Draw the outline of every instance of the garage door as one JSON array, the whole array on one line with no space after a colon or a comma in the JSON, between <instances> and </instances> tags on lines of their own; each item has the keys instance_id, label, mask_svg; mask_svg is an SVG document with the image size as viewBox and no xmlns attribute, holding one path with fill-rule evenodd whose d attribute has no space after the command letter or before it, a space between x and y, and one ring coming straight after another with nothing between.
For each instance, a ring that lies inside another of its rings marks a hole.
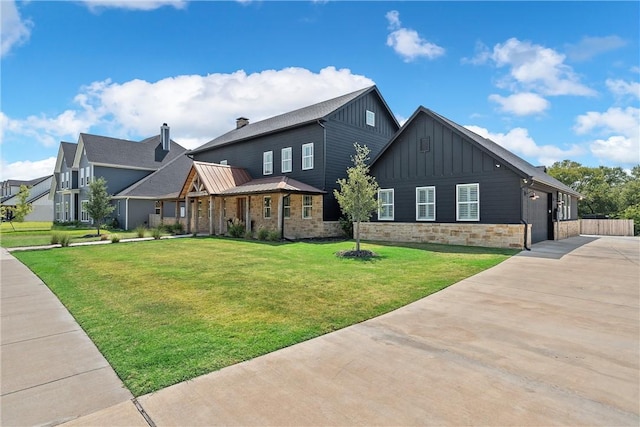
<instances>
[{"instance_id":1,"label":"garage door","mask_svg":"<svg viewBox=\"0 0 640 427\"><path fill-rule=\"evenodd\" d=\"M528 203L529 213L529 222L532 226L532 243L543 241L548 239L548 193L536 191L536 193L539 197L535 200L529 199Z\"/></svg>"}]
</instances>

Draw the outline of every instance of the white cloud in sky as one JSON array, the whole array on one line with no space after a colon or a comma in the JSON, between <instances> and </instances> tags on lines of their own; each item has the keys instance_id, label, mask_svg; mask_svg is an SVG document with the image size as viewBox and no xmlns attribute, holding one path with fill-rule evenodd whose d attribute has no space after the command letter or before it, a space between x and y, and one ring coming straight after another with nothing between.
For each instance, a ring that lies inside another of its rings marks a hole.
<instances>
[{"instance_id":1,"label":"white cloud in sky","mask_svg":"<svg viewBox=\"0 0 640 427\"><path fill-rule=\"evenodd\" d=\"M640 109L633 107L621 108L613 107L604 112L588 112L577 117L574 131L580 135L595 132L604 137L591 141L590 148L593 154L601 160L610 161L632 166L640 163Z\"/></svg>"},{"instance_id":2,"label":"white cloud in sky","mask_svg":"<svg viewBox=\"0 0 640 427\"><path fill-rule=\"evenodd\" d=\"M434 59L445 54L445 49L422 38L417 31L403 27L399 18L399 12L395 10L391 10L385 16L389 24L388 28L393 31L388 35L386 44L390 47L403 58L405 62L410 62L420 57L424 57L428 59Z\"/></svg>"},{"instance_id":3,"label":"white cloud in sky","mask_svg":"<svg viewBox=\"0 0 640 427\"><path fill-rule=\"evenodd\" d=\"M3 57L10 52L13 47L21 45L25 43L29 40L33 23L27 19L22 19L20 15L14 0L0 0L0 37L1 41L0 48L0 56Z\"/></svg>"},{"instance_id":4,"label":"white cloud in sky","mask_svg":"<svg viewBox=\"0 0 640 427\"><path fill-rule=\"evenodd\" d=\"M592 37L586 36L581 39L579 43L575 44L568 44L566 47L566 51L568 59L578 62L588 60L600 54L620 48L627 44L625 40L615 35L609 35L611 36L599 37Z\"/></svg>"},{"instance_id":5,"label":"white cloud in sky","mask_svg":"<svg viewBox=\"0 0 640 427\"><path fill-rule=\"evenodd\" d=\"M620 97L631 96L640 99L640 82L635 82L627 81L620 79L607 79L605 83L608 89L615 95Z\"/></svg>"},{"instance_id":6,"label":"white cloud in sky","mask_svg":"<svg viewBox=\"0 0 640 427\"><path fill-rule=\"evenodd\" d=\"M3 159L0 163L0 182L7 179L28 180L52 174L56 163L56 157L50 157L45 159L36 161L20 161L12 163L6 163Z\"/></svg>"},{"instance_id":7,"label":"white cloud in sky","mask_svg":"<svg viewBox=\"0 0 640 427\"><path fill-rule=\"evenodd\" d=\"M545 98L537 94L529 92L521 92L505 97L495 94L490 95L488 99L500 105L500 110L507 113L523 116L542 113L549 108L550 104Z\"/></svg>"},{"instance_id":8,"label":"white cloud in sky","mask_svg":"<svg viewBox=\"0 0 640 427\"><path fill-rule=\"evenodd\" d=\"M279 70L270 70L249 74L241 70L229 74L183 75L152 82L137 79L122 83L115 83L109 80L92 83L82 88L74 99L79 108L67 110L55 116L30 116L25 119L3 118L5 145L9 135L18 137L22 135L36 138L45 145L57 144L61 140L76 141L80 132L93 132L115 137L140 139L157 134L162 123L168 123L175 141L188 148L194 148L222 134L235 128L235 119L240 116L248 117L253 122L373 85L373 81L365 76L354 74L348 69L325 68L316 73L303 68L290 67ZM108 129L107 133L95 129Z\"/></svg>"},{"instance_id":9,"label":"white cloud in sky","mask_svg":"<svg viewBox=\"0 0 640 427\"><path fill-rule=\"evenodd\" d=\"M519 127L511 129L506 133L493 133L482 127L471 125L465 125L464 127L481 136L495 142L510 151L528 159L536 159L540 165L550 166L555 162L574 157L583 153L583 151L579 146L575 145L566 150L554 145L538 145L535 141L529 134L527 129Z\"/></svg>"},{"instance_id":10,"label":"white cloud in sky","mask_svg":"<svg viewBox=\"0 0 640 427\"><path fill-rule=\"evenodd\" d=\"M147 11L157 9L166 6L171 6L177 9L181 9L187 6L187 0L81 0L81 3L85 4L90 10L94 11L99 9L112 8L119 8L123 9Z\"/></svg>"}]
</instances>

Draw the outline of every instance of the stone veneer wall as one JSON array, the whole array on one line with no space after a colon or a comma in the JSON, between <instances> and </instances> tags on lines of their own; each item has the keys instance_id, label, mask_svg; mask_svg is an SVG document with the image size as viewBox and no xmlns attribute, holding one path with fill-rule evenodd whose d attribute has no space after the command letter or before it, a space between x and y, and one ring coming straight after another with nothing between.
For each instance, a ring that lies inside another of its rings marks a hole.
<instances>
[{"instance_id":1,"label":"stone veneer wall","mask_svg":"<svg viewBox=\"0 0 640 427\"><path fill-rule=\"evenodd\" d=\"M554 224L556 232L553 234L556 236L556 240L560 240L565 239L571 237L580 236L580 220L573 220L571 221L561 221Z\"/></svg>"},{"instance_id":2,"label":"stone veneer wall","mask_svg":"<svg viewBox=\"0 0 640 427\"><path fill-rule=\"evenodd\" d=\"M404 223L366 222L360 224L360 237L364 240L372 240L398 242L417 242L504 248L524 249L524 224L482 224L460 223ZM527 248L531 243L531 224L529 226Z\"/></svg>"}]
</instances>

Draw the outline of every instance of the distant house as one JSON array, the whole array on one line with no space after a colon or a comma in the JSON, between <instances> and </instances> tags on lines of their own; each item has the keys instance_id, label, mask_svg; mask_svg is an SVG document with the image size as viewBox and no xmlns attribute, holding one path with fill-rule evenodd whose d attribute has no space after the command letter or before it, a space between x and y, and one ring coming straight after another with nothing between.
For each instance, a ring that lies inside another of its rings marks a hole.
<instances>
[{"instance_id":1,"label":"distant house","mask_svg":"<svg viewBox=\"0 0 640 427\"><path fill-rule=\"evenodd\" d=\"M488 246L522 248L526 245L548 239L560 239L580 234L577 213L577 199L581 195L545 173L544 169L532 165L489 139L484 138L430 110L420 107L372 161L371 172L380 186L379 195L380 207L372 222L361 225L361 238L371 240L435 242L479 246Z\"/></svg>"},{"instance_id":2,"label":"distant house","mask_svg":"<svg viewBox=\"0 0 640 427\"><path fill-rule=\"evenodd\" d=\"M151 197L147 198L145 194L131 194L127 197L118 197L119 193L125 190L133 191L131 187L179 158L184 157L186 149L170 139L169 126L163 124L160 134L138 142L81 133L77 144L61 142L54 174L54 182L50 192L55 204L55 220L63 222L70 221L78 221L89 224L91 220L85 207L88 200L89 182L100 177L106 180L108 193L115 196L113 202L116 208L112 216L124 230L148 223L149 215L156 213L156 199ZM188 171L189 164L185 164L184 174ZM162 190L159 197L170 192Z\"/></svg>"},{"instance_id":3,"label":"distant house","mask_svg":"<svg viewBox=\"0 0 640 427\"><path fill-rule=\"evenodd\" d=\"M341 215L339 207L333 195L338 179L346 176L346 169L350 166L355 142L367 145L374 156L400 127L376 86L372 86L348 94L254 123L243 117L238 118L235 129L189 152L195 162L179 196L186 201L189 229L212 234L225 234L229 221L242 220L249 232L260 229L279 230L286 238L300 238L337 236L341 234L338 221Z\"/></svg>"},{"instance_id":4,"label":"distant house","mask_svg":"<svg viewBox=\"0 0 640 427\"><path fill-rule=\"evenodd\" d=\"M48 199L49 190L53 176L49 175L31 180L6 180L1 183L2 199L1 203L3 206L14 207L19 203L17 196L22 185L25 185L29 190L29 197L25 202L31 204L33 208L32 212L25 217L24 221L51 221L53 213L53 205L52 201Z\"/></svg>"}]
</instances>

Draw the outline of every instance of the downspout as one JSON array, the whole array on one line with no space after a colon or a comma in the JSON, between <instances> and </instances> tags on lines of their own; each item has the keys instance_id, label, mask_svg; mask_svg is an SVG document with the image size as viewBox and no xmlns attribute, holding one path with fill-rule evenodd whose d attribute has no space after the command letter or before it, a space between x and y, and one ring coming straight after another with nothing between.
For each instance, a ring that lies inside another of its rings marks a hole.
<instances>
[{"instance_id":1,"label":"downspout","mask_svg":"<svg viewBox=\"0 0 640 427\"><path fill-rule=\"evenodd\" d=\"M524 224L524 246L523 244L525 250L530 251L532 248L527 247L528 235L528 228L529 224L524 218L524 211L523 206L526 201L527 203L528 192L532 183L532 177L526 178L525 186L521 187L523 189L521 197L522 197L521 204L520 202L521 223ZM527 206L528 208L528 203Z\"/></svg>"},{"instance_id":2,"label":"downspout","mask_svg":"<svg viewBox=\"0 0 640 427\"><path fill-rule=\"evenodd\" d=\"M326 189L326 166L327 162L326 153L327 153L326 146L326 127L322 124L322 120L318 118L317 122L323 129L323 188L322 188L324 192Z\"/></svg>"},{"instance_id":3,"label":"downspout","mask_svg":"<svg viewBox=\"0 0 640 427\"><path fill-rule=\"evenodd\" d=\"M126 198L125 201L125 230L128 230L128 222L129 216L128 218L129 208L129 198Z\"/></svg>"}]
</instances>

